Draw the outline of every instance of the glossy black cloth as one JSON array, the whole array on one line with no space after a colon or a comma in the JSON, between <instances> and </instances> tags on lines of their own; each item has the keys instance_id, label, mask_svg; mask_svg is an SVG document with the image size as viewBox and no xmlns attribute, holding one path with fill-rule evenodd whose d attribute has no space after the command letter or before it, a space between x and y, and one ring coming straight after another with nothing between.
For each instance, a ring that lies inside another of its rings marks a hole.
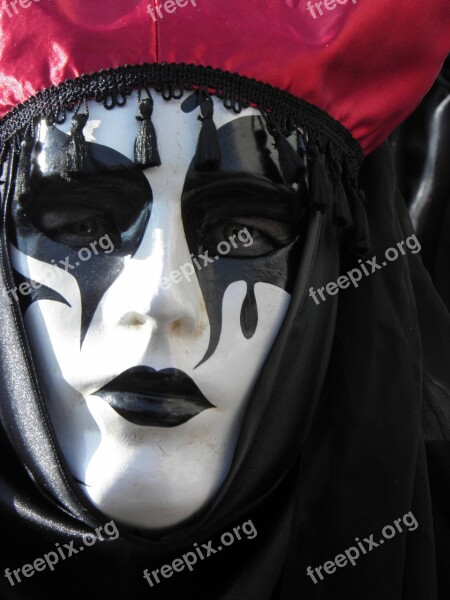
<instances>
[{"instance_id":1,"label":"glossy black cloth","mask_svg":"<svg viewBox=\"0 0 450 600\"><path fill-rule=\"evenodd\" d=\"M429 407L442 392L448 388L449 317L417 255L406 254L360 282L359 288L342 290L317 306L307 292L311 286L318 289L359 264L341 250L340 231L332 225L330 213L312 218L303 257L288 314L254 390L230 474L210 509L185 526L160 538L121 528L119 540L97 543L88 550L12 587L3 575L4 568L16 569L54 549L55 542L80 544L82 535L108 519L99 515L79 493L57 447L40 394L18 309L3 302L0 308L1 408L3 426L0 501L1 526L0 595L2 599L67 597L92 598L190 598L228 600L354 599L435 600L448 597L446 555L449 539L448 437L422 421L424 396ZM373 255L379 256L413 233L406 209L396 192L393 159L387 143L364 161L360 182L366 193ZM196 565L194 571L178 573L151 589L143 577L143 569L157 569L191 550L194 543L217 542L221 534L250 519L259 533L254 540L243 540ZM376 532L411 510L419 523L416 531L400 534L348 566L314 584L305 569L326 563L360 540ZM6 288L12 281L7 254L7 237L3 228L1 285ZM433 520L439 533L435 543Z\"/></svg>"},{"instance_id":2,"label":"glossy black cloth","mask_svg":"<svg viewBox=\"0 0 450 600\"><path fill-rule=\"evenodd\" d=\"M435 84L414 113L393 135L394 154L398 176L398 185L409 207L414 226L421 241L423 262L429 271L434 283L446 305L450 310L450 278L448 274L448 266L450 259L450 171L448 167L450 155L450 58L448 58Z\"/></svg>"}]
</instances>

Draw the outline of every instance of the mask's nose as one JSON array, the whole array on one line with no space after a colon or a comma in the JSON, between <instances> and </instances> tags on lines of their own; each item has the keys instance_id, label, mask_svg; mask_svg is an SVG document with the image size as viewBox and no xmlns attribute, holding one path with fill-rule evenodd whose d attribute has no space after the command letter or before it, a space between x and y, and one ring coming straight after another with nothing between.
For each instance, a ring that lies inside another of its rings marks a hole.
<instances>
[{"instance_id":1,"label":"mask's nose","mask_svg":"<svg viewBox=\"0 0 450 600\"><path fill-rule=\"evenodd\" d=\"M185 340L191 353L195 347L201 354L209 336L209 324L205 304L190 253L197 250L188 248L181 213L181 202L186 176L194 155L199 126L198 121L178 108L174 115L166 101L155 99L155 111L158 115L158 144L162 165L144 170L152 192L152 209L144 236L137 251L133 256L125 257L122 271L106 293L102 302L100 321L102 325L112 329L113 340L121 340L122 345L127 345L133 336L133 352L140 353L147 342L148 348L156 353L177 352L186 353ZM198 343L192 344L195 339Z\"/></svg>"},{"instance_id":2,"label":"mask's nose","mask_svg":"<svg viewBox=\"0 0 450 600\"><path fill-rule=\"evenodd\" d=\"M119 325L132 328L150 325L152 332L164 335L194 335L198 332L204 330L203 320L206 314L203 298L197 279L182 225L179 201L159 202L155 198L152 214L149 220L146 231L137 253L132 257L126 258L123 271L113 286L114 299L110 299L116 306L115 310Z\"/></svg>"}]
</instances>

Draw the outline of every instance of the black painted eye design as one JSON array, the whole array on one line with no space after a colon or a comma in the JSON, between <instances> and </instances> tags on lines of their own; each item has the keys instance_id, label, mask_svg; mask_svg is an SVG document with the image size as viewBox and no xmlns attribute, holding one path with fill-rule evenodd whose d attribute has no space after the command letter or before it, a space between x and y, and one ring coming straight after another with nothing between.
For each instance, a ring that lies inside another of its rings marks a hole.
<instances>
[{"instance_id":1,"label":"black painted eye design","mask_svg":"<svg viewBox=\"0 0 450 600\"><path fill-rule=\"evenodd\" d=\"M114 249L132 252L143 231L143 227L150 214L152 202L152 192L147 181L141 172L123 168L118 168L89 175L81 175L77 178L68 181L58 176L36 177L34 182L32 199L26 209L18 208L16 215L25 225L28 221L39 231L55 242L77 249L84 247L105 236L109 236Z\"/></svg>"}]
</instances>

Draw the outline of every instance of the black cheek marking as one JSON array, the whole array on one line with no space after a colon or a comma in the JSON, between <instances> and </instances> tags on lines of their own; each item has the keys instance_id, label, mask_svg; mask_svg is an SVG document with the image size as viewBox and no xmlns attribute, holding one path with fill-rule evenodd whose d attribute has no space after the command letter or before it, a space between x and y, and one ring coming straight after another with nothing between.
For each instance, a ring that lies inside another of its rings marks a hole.
<instances>
[{"instance_id":1,"label":"black cheek marking","mask_svg":"<svg viewBox=\"0 0 450 600\"><path fill-rule=\"evenodd\" d=\"M108 289L123 271L124 261L124 256L118 255L92 254L88 261L80 261L77 249L70 248L51 240L33 228L29 228L34 230L33 234L28 233L24 238L18 231L16 236L18 249L23 253L49 265L56 267L71 274L75 279L80 290L81 314L80 348L81 347L100 301ZM33 302L44 299L39 288L36 294L30 295L29 301L24 304L24 311ZM62 296L55 289L43 286L50 291L53 297L46 297L46 299L61 301ZM55 283L56 288L59 283Z\"/></svg>"},{"instance_id":2,"label":"black cheek marking","mask_svg":"<svg viewBox=\"0 0 450 600\"><path fill-rule=\"evenodd\" d=\"M267 283L291 293L300 251L300 244L297 240L288 246L266 256L246 259L229 259L225 257L197 272L197 276L204 300L210 325L210 338L208 348L204 356L195 368L199 367L211 357L217 348L220 339L222 328L222 313L223 301L226 289L234 282L243 281L247 283L247 295L241 310L241 329L244 336L249 340L254 334L258 321L258 316L256 300L254 296L254 287L256 283ZM243 308L247 300L247 306Z\"/></svg>"},{"instance_id":3,"label":"black cheek marking","mask_svg":"<svg viewBox=\"0 0 450 600\"><path fill-rule=\"evenodd\" d=\"M80 347L82 346L98 305L106 292L123 271L124 256L93 255L87 262L81 262L78 255L78 251L53 241L38 233L33 242L29 236L26 240L18 236L18 248L23 253L49 265L56 267L71 274L76 280L80 291L81 313ZM26 299L22 305L24 311L34 302L45 299L64 303L70 305L57 290L44 285ZM60 265L59 260L66 264L67 269ZM34 251L29 250L31 244ZM54 265L50 260L56 261Z\"/></svg>"},{"instance_id":4,"label":"black cheek marking","mask_svg":"<svg viewBox=\"0 0 450 600\"><path fill-rule=\"evenodd\" d=\"M246 339L251 339L253 336L256 330L258 322L258 313L254 289L254 284L247 284L247 293L241 308L240 322L242 331Z\"/></svg>"},{"instance_id":5,"label":"black cheek marking","mask_svg":"<svg viewBox=\"0 0 450 600\"><path fill-rule=\"evenodd\" d=\"M89 272L77 274L76 278L80 289L82 312L81 320L80 347L81 348L97 308L101 300L107 291L119 276L123 270L124 266L124 261L123 257L108 257L107 260L91 261L93 264L89 265Z\"/></svg>"},{"instance_id":6,"label":"black cheek marking","mask_svg":"<svg viewBox=\"0 0 450 600\"><path fill-rule=\"evenodd\" d=\"M25 313L26 311L33 302L41 300L49 300L59 302L71 307L70 303L60 294L54 290L42 284L42 285L24 276L13 268L14 274L14 279L18 288L21 283L27 283L31 289L31 293L27 294L23 294L17 289L16 293L19 298L19 300L22 312ZM33 285L40 285L36 289Z\"/></svg>"},{"instance_id":7,"label":"black cheek marking","mask_svg":"<svg viewBox=\"0 0 450 600\"><path fill-rule=\"evenodd\" d=\"M15 240L18 249L24 254L45 263L59 268L71 274L76 280L80 291L81 307L81 317L80 348L83 343L96 310L101 300L107 291L123 271L125 256L133 256L137 250L149 219L149 214L143 214L133 229L135 236L128 236L126 248L108 254L100 253L96 255L91 249L91 257L84 262L80 260L78 253L80 249L75 249L56 242L48 238L28 224L26 235L22 235L20 230L16 230ZM23 304L24 312L32 302L44 299L42 287L29 296L29 300ZM47 299L66 302L56 290L43 286ZM86 248L91 248L87 243Z\"/></svg>"}]
</instances>

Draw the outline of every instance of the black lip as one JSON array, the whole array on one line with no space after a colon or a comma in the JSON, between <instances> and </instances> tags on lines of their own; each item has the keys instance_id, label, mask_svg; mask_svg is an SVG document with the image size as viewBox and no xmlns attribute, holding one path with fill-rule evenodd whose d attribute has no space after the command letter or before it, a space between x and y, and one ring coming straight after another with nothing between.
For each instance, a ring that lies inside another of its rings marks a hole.
<instances>
[{"instance_id":1,"label":"black lip","mask_svg":"<svg viewBox=\"0 0 450 600\"><path fill-rule=\"evenodd\" d=\"M205 397L191 378L182 371L173 368L157 371L149 367L139 366L127 370L104 386L95 393L110 405L121 416L134 424L158 427L174 427L182 424L209 408L215 407Z\"/></svg>"}]
</instances>

